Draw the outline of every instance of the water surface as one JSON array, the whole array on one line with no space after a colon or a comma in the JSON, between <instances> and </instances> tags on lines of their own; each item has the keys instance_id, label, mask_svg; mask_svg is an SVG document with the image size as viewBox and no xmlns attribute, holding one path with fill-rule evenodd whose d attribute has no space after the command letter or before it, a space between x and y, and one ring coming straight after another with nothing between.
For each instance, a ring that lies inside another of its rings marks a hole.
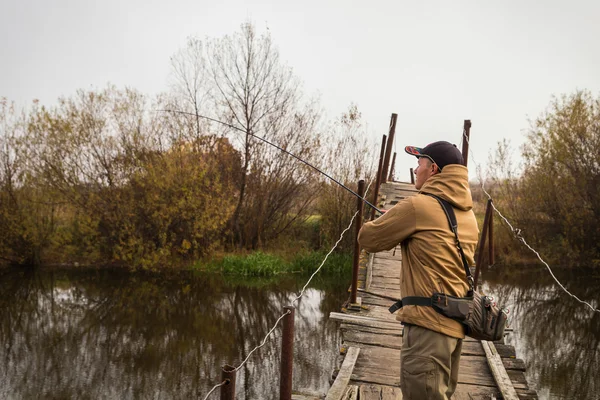
<instances>
[{"instance_id":1,"label":"water surface","mask_svg":"<svg viewBox=\"0 0 600 400\"><path fill-rule=\"evenodd\" d=\"M283 310L300 291L308 277L290 276L274 280L252 280L189 272L130 272L118 269L90 270L60 270L0 269L0 399L179 399L202 398L220 380L220 368L226 364L237 366L265 336ZM600 385L600 313L594 313L559 289L545 269L536 266L527 268L500 267L484 272L484 289L510 308L511 325L515 330L506 340L516 347L517 356L525 360L529 385L538 391L540 399L598 399ZM330 311L338 311L348 295L349 277L319 277L309 288L296 309L293 390L318 393L326 393L332 371L338 364L339 333L336 323L328 320ZM237 399L277 399L279 390L280 328L237 374ZM557 276L574 294L598 307L600 271L577 269L557 271Z\"/></svg>"},{"instance_id":2,"label":"water surface","mask_svg":"<svg viewBox=\"0 0 600 400\"><path fill-rule=\"evenodd\" d=\"M121 270L66 270L62 271L2 270L0 278L0 357L3 367L0 376L0 399L180 399L203 398L212 386L220 381L221 367L226 364L237 366L264 337L283 310L299 292L307 278L294 276L272 282L230 279L208 274L185 272L153 273L132 273ZM295 334L294 389L326 392L329 385L329 377L334 367L339 339L337 328L327 317L330 311L338 311L347 294L348 283L336 277L326 279L320 278L307 290L296 309ZM278 399L280 352L280 329L237 374L237 399Z\"/></svg>"}]
</instances>

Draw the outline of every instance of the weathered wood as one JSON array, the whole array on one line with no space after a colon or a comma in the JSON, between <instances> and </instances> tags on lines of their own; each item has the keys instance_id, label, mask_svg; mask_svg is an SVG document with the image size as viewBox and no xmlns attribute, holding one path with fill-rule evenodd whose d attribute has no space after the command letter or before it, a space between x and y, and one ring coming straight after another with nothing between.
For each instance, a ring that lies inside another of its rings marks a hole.
<instances>
[{"instance_id":1,"label":"weathered wood","mask_svg":"<svg viewBox=\"0 0 600 400\"><path fill-rule=\"evenodd\" d=\"M350 380L356 361L360 352L360 349L355 347L350 347L347 352L339 372L333 384L327 394L326 400L341 400L346 392L346 389Z\"/></svg>"},{"instance_id":2,"label":"weathered wood","mask_svg":"<svg viewBox=\"0 0 600 400\"><path fill-rule=\"evenodd\" d=\"M331 312L329 318L331 319L353 324L359 324L364 326L375 327L380 327L383 329L395 329L398 327L399 323L393 321L385 320L380 320L362 316L345 313L341 313Z\"/></svg>"},{"instance_id":3,"label":"weathered wood","mask_svg":"<svg viewBox=\"0 0 600 400\"><path fill-rule=\"evenodd\" d=\"M397 336L393 336L370 333L353 330L350 330L343 332L343 341L358 342L375 346L379 346L388 348L393 349L401 349L402 345L402 338Z\"/></svg>"},{"instance_id":4,"label":"weathered wood","mask_svg":"<svg viewBox=\"0 0 600 400\"><path fill-rule=\"evenodd\" d=\"M394 387L379 385L374 385L367 384L363 385L360 385L359 394L359 400L402 400L402 395L401 391L399 387Z\"/></svg>"},{"instance_id":5,"label":"weathered wood","mask_svg":"<svg viewBox=\"0 0 600 400\"><path fill-rule=\"evenodd\" d=\"M359 391L358 390L358 386L353 385L349 385L351 386L348 386L342 398L342 400L357 400Z\"/></svg>"},{"instance_id":6,"label":"weathered wood","mask_svg":"<svg viewBox=\"0 0 600 400\"><path fill-rule=\"evenodd\" d=\"M482 345L485 352L487 360L493 376L504 399L507 400L519 400L510 378L505 370L500 357L493 343L486 341L481 341Z\"/></svg>"},{"instance_id":7,"label":"weathered wood","mask_svg":"<svg viewBox=\"0 0 600 400\"><path fill-rule=\"evenodd\" d=\"M323 397L310 394L294 393L292 393L292 395L291 399L294 400L321 400L324 398Z\"/></svg>"},{"instance_id":8,"label":"weathered wood","mask_svg":"<svg viewBox=\"0 0 600 400\"><path fill-rule=\"evenodd\" d=\"M395 337L401 337L403 334L403 329L399 323L399 329L385 329L375 328L367 326L352 324L343 323L340 325L340 329L342 332L351 330L364 332L369 333L392 336Z\"/></svg>"},{"instance_id":9,"label":"weathered wood","mask_svg":"<svg viewBox=\"0 0 600 400\"><path fill-rule=\"evenodd\" d=\"M385 292L384 291L374 290L370 288L370 289L366 290L362 290L359 292L363 293L376 297L389 300L392 302L396 302L399 297L395 297L389 294L389 291ZM400 294L399 292L398 290L398 294Z\"/></svg>"},{"instance_id":10,"label":"weathered wood","mask_svg":"<svg viewBox=\"0 0 600 400\"><path fill-rule=\"evenodd\" d=\"M363 304L367 306L371 306L376 305L378 306L387 307L391 306L394 302L393 300L385 299L376 296L364 295L363 296Z\"/></svg>"}]
</instances>

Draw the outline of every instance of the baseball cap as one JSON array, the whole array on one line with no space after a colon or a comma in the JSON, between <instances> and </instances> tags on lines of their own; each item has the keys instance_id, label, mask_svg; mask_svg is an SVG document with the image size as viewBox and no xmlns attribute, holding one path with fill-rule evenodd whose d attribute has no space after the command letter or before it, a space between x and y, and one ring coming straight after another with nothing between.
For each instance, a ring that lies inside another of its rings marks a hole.
<instances>
[{"instance_id":1,"label":"baseball cap","mask_svg":"<svg viewBox=\"0 0 600 400\"><path fill-rule=\"evenodd\" d=\"M437 164L441 171L446 165L455 164L463 165L464 161L461 153L455 145L445 141L439 141L432 143L423 148L412 146L406 146L405 149L406 153L416 156L417 158L422 157L426 157L436 164Z\"/></svg>"}]
</instances>

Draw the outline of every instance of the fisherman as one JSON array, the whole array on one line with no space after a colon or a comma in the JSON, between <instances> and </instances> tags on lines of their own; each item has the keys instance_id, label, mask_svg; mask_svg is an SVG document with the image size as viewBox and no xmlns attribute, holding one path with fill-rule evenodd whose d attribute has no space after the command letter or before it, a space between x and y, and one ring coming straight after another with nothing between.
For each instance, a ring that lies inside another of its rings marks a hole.
<instances>
[{"instance_id":1,"label":"fisherman","mask_svg":"<svg viewBox=\"0 0 600 400\"><path fill-rule=\"evenodd\" d=\"M445 141L438 141L421 148L408 146L404 149L407 153L417 157L418 166L415 171L417 195L402 200L379 218L364 225L359 234L359 243L366 251L375 252L389 250L400 244L402 256L400 275L400 289L403 297L412 296L430 297L436 292L459 297L466 297L469 287L462 261L445 212L436 199L426 194L434 195L448 201L454 208L457 221L459 239L469 265L474 265L473 258L479 232L476 219L472 209L472 199L468 181L468 170L463 164L463 157L455 145ZM401 360L400 386L405 400L438 399L450 399L456 388L462 344L465 334L463 326L458 322L439 314L430 306L407 305L399 309L397 318L404 326Z\"/></svg>"}]
</instances>

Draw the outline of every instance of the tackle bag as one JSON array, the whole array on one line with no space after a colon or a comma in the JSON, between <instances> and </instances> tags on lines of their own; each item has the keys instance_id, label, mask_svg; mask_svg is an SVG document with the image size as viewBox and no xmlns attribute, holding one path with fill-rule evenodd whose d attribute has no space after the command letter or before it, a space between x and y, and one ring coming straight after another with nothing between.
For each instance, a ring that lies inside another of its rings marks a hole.
<instances>
[{"instance_id":1,"label":"tackle bag","mask_svg":"<svg viewBox=\"0 0 600 400\"><path fill-rule=\"evenodd\" d=\"M456 244L460 254L470 288L466 297L457 297L441 293L435 293L430 297L408 296L397 302L388 309L392 313L406 305L431 306L439 313L464 325L466 335L479 340L495 341L502 339L507 322L507 310L496 305L491 297L483 295L474 290L474 284L472 275L458 237L456 217L452 205L445 200L430 194L426 194L437 199L444 210L451 228L455 236Z\"/></svg>"}]
</instances>

